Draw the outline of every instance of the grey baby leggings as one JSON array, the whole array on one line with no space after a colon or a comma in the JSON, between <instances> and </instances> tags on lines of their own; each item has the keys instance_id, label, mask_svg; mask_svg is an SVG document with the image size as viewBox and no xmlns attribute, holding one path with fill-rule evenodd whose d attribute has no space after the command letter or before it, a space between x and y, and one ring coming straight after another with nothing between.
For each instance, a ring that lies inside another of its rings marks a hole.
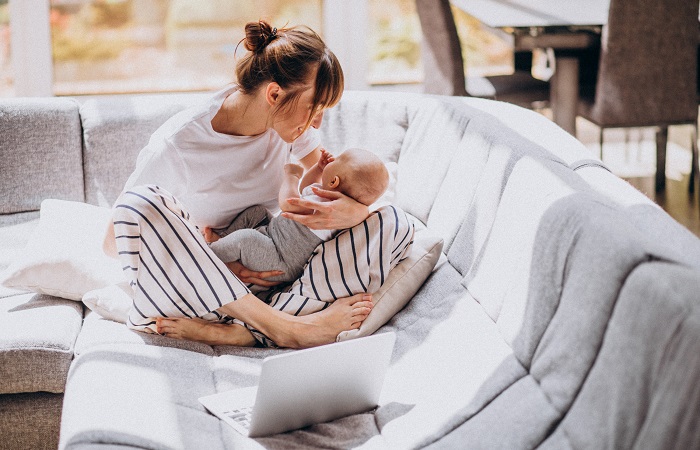
<instances>
[{"instance_id":1,"label":"grey baby leggings","mask_svg":"<svg viewBox=\"0 0 700 450\"><path fill-rule=\"evenodd\" d=\"M223 262L239 261L250 270L259 271L270 271L275 270L284 271L283 275L270 278L270 280L288 282L295 281L301 275L308 260L322 240L307 227L289 219L279 216L270 218L268 211L259 204L248 208L242 212L235 218L230 226L223 230L214 230L224 237L209 245L212 250Z\"/></svg>"}]
</instances>

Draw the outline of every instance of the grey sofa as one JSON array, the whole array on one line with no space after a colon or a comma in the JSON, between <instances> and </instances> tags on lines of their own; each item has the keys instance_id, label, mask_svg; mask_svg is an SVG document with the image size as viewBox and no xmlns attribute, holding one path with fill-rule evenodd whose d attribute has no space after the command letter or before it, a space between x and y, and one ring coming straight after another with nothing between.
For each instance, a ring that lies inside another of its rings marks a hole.
<instances>
[{"instance_id":1,"label":"grey sofa","mask_svg":"<svg viewBox=\"0 0 700 450\"><path fill-rule=\"evenodd\" d=\"M395 202L444 239L443 255L428 280L410 302L379 331L396 331L397 341L379 407L374 411L268 438L247 440L204 410L196 400L201 395L255 384L262 358L280 350L215 347L133 332L88 310L80 302L2 289L0 301L0 448L142 448L165 449L298 448L700 448L700 241L635 189L612 174L576 140L535 112L490 100L376 92L347 92L339 105L327 113L322 130L325 145L332 150L360 146L375 150L385 161L399 163ZM20 254L36 222L41 199L58 198L108 206L114 201L148 137L169 115L203 98L200 94L94 98L80 103L66 98L0 100L0 214L0 270Z\"/></svg>"}]
</instances>

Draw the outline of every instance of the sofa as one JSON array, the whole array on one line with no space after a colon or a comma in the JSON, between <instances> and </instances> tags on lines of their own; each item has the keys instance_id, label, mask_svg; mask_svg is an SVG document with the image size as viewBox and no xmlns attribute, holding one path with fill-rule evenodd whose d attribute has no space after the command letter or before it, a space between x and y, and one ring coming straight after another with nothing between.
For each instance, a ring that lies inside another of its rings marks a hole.
<instances>
[{"instance_id":1,"label":"sofa","mask_svg":"<svg viewBox=\"0 0 700 450\"><path fill-rule=\"evenodd\" d=\"M582 144L541 115L513 105L489 100L419 94L347 91L338 105L327 112L321 131L326 148L366 147L397 168L392 202L418 219L444 243L436 266L411 300L376 332L395 331L397 339L377 409L275 436L248 440L207 412L196 399L200 396L255 384L263 357L292 350L205 345L136 332L87 308L82 302L26 290L0 288L0 447L11 449L147 448L152 449L313 448L508 448L700 448L700 241L641 193L613 174ZM38 224L42 200L58 199L108 208L114 202L150 134L172 114L206 97L205 93L97 97L86 99L52 98L0 100L0 209L0 271L22 256Z\"/></svg>"}]
</instances>

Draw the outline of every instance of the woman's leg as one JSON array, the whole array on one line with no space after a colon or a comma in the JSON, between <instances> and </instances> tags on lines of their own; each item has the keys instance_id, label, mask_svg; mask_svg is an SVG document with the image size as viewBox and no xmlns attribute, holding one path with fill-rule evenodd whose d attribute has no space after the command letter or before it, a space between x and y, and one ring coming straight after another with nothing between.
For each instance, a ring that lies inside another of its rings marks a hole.
<instances>
[{"instance_id":1,"label":"woman's leg","mask_svg":"<svg viewBox=\"0 0 700 450\"><path fill-rule=\"evenodd\" d=\"M334 342L338 334L343 331L358 328L370 312L372 307L370 294L340 299L323 311L306 316L298 317L273 309L253 295L249 294L236 301L227 304L218 311L235 318L245 316L259 325L253 334L245 325L211 322L196 318L192 319L178 318L156 319L158 332L177 339L184 339L201 342L210 345L254 346L257 340L266 346L275 346L295 348L311 347ZM260 330L265 330L263 335Z\"/></svg>"},{"instance_id":2,"label":"woman's leg","mask_svg":"<svg viewBox=\"0 0 700 450\"><path fill-rule=\"evenodd\" d=\"M274 310L251 294L245 286L210 250L199 232L189 220L189 215L169 193L155 186L139 186L123 194L115 208L114 220L118 252L128 278L134 290L134 302L129 315L129 327L157 332L156 318L214 318L223 314L244 321L271 338L280 346L299 348L331 343L341 331L357 328L371 310L371 296L363 294L338 300L321 312L307 316L298 317Z\"/></svg>"},{"instance_id":3,"label":"woman's leg","mask_svg":"<svg viewBox=\"0 0 700 450\"><path fill-rule=\"evenodd\" d=\"M301 278L294 283L290 290L273 295L270 304L274 312L299 317L300 322L283 330L288 332L275 339L270 332L258 327L252 320L246 318L246 323L257 338L266 345L265 336L260 336L260 330L279 345L294 346L308 346L332 342L340 331L357 328L372 307L356 300L366 292L375 292L385 283L390 271L410 253L414 232L414 224L403 211L393 206L385 206L371 215L362 223L323 243L312 255ZM288 339L287 344L281 344L278 339ZM261 326L270 324L260 320ZM240 308L241 305L226 306Z\"/></svg>"},{"instance_id":4,"label":"woman's leg","mask_svg":"<svg viewBox=\"0 0 700 450\"><path fill-rule=\"evenodd\" d=\"M159 333L175 339L182 339L200 342L211 345L255 346L257 341L253 335L244 325L234 324L228 324L212 322L197 318L192 319L178 318L157 318L156 323Z\"/></svg>"},{"instance_id":5,"label":"woman's leg","mask_svg":"<svg viewBox=\"0 0 700 450\"><path fill-rule=\"evenodd\" d=\"M114 211L115 236L119 255L125 272L134 291L134 301L129 316L129 327L156 332L155 317L172 317L217 319L217 313L210 314L220 307L249 293L248 289L212 252L195 226L189 221L189 215L169 192L154 186L138 186L124 193L118 201Z\"/></svg>"}]
</instances>

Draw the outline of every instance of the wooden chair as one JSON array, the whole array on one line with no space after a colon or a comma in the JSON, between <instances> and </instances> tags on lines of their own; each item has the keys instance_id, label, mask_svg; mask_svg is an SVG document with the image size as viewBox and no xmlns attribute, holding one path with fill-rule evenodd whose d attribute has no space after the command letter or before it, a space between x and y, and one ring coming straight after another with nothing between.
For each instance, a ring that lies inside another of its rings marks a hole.
<instances>
[{"instance_id":1,"label":"wooden chair","mask_svg":"<svg viewBox=\"0 0 700 450\"><path fill-rule=\"evenodd\" d=\"M527 65L518 64L515 73L511 75L484 77L465 77L462 49L449 0L415 0L416 8L420 21L425 44L423 54L425 69L424 92L434 94L481 97L505 101L529 108L536 102L546 102L549 98L549 83L533 78Z\"/></svg>"},{"instance_id":2,"label":"wooden chair","mask_svg":"<svg viewBox=\"0 0 700 450\"><path fill-rule=\"evenodd\" d=\"M689 124L693 125L691 182L688 189L693 190L698 171L697 152L697 135L698 105L696 96L698 29L698 0L674 0L673 4L648 0L631 1L627 0L610 0L608 23L603 29L598 72L594 90L582 92L579 114L600 128L601 159L603 146L603 132L605 128L657 127L656 140L657 164L655 182L656 192L665 190L665 168L668 127L672 125Z\"/></svg>"}]
</instances>

